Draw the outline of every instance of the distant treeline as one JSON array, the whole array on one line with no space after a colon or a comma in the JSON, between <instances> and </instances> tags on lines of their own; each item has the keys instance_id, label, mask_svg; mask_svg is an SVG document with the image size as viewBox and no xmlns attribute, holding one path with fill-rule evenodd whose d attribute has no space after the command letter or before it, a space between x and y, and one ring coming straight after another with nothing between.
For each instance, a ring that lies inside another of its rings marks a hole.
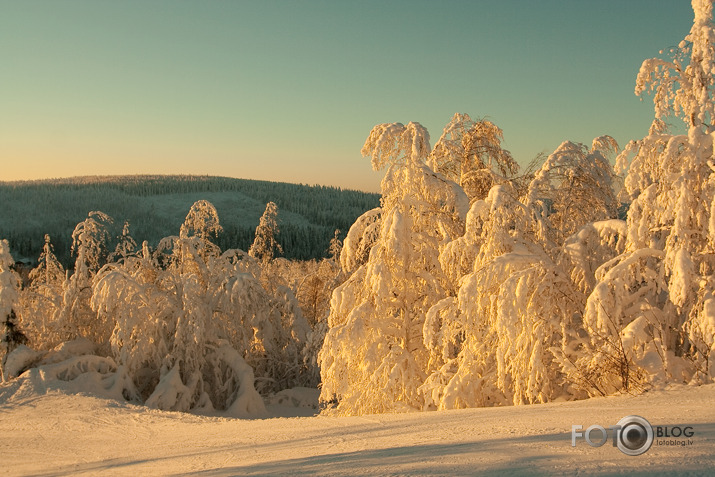
<instances>
[{"instance_id":1,"label":"distant treeline","mask_svg":"<svg viewBox=\"0 0 715 477\"><path fill-rule=\"evenodd\" d=\"M39 256L44 240L44 234L49 234L58 257L66 265L71 265L70 249L72 230L93 210L100 210L115 219L113 236L119 236L125 221L129 221L131 234L139 245L145 239L153 246L163 237L176 234L192 203L200 199L210 200L216 208L224 231L216 238L221 249L236 248L247 250L253 240L255 229L268 201L278 204L280 231L278 238L287 259L307 259L324 257L335 229L339 229L343 237L357 217L366 211L379 205L379 195L327 186L314 186L209 176L98 176L34 181L0 182L0 238L8 238L14 256L35 259Z\"/></svg>"}]
</instances>

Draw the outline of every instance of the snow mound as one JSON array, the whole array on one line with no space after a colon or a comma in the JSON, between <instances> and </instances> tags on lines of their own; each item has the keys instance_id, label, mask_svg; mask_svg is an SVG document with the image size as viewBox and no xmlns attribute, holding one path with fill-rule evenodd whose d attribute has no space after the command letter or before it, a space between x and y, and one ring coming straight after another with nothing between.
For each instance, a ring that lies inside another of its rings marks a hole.
<instances>
[{"instance_id":1,"label":"snow mound","mask_svg":"<svg viewBox=\"0 0 715 477\"><path fill-rule=\"evenodd\" d=\"M59 345L49 352L36 351L21 345L7 356L6 369L9 377L16 378L0 385L0 404L32 398L53 392L68 394L86 394L119 401L136 400L137 395L133 383L122 366L118 366L111 358L94 355L97 345L84 338L79 338Z\"/></svg>"},{"instance_id":2,"label":"snow mound","mask_svg":"<svg viewBox=\"0 0 715 477\"><path fill-rule=\"evenodd\" d=\"M67 360L52 364L45 364L34 367L24 372L18 377L9 382L0 385L0 405L12 402L18 402L54 392L66 394L85 394L119 401L130 400L135 400L136 396L133 383L122 367L118 367L111 358L92 355L82 355L68 358Z\"/></svg>"},{"instance_id":3,"label":"snow mound","mask_svg":"<svg viewBox=\"0 0 715 477\"><path fill-rule=\"evenodd\" d=\"M47 364L58 363L73 357L84 355L88 355L95 354L97 346L91 341L85 338L78 338L73 340L61 343L43 357L42 363Z\"/></svg>"},{"instance_id":4,"label":"snow mound","mask_svg":"<svg viewBox=\"0 0 715 477\"><path fill-rule=\"evenodd\" d=\"M317 415L319 412L319 400L320 390L316 388L300 387L294 387L296 388L286 389L269 396L265 398L266 408L271 416L278 417L292 417Z\"/></svg>"},{"instance_id":5,"label":"snow mound","mask_svg":"<svg viewBox=\"0 0 715 477\"><path fill-rule=\"evenodd\" d=\"M13 378L18 376L28 369L34 364L41 359L43 353L33 350L22 344L8 355L5 364L5 373L8 378Z\"/></svg>"},{"instance_id":6,"label":"snow mound","mask_svg":"<svg viewBox=\"0 0 715 477\"><path fill-rule=\"evenodd\" d=\"M60 344L50 352L35 351L22 344L8 355L6 363L7 376L14 378L0 385L0 405L28 401L50 393L81 394L123 402L141 403L142 401L133 381L125 366L119 365L110 357L95 355L96 345L88 340L83 338ZM240 379L240 385L230 406L224 411L215 411L209 401L194 410L204 413L243 418L252 417L269 417L261 397L252 385L254 379L252 370L234 349L223 343L215 351ZM150 408L163 409L174 409L175 404L188 399L191 390L181 381L177 364L162 379L145 404ZM299 411L298 415L316 414L318 390L306 388L299 388L281 393L276 399L279 407L285 407L289 400L293 408L303 407L312 409L311 414ZM293 415L297 413L283 410L279 415Z\"/></svg>"}]
</instances>

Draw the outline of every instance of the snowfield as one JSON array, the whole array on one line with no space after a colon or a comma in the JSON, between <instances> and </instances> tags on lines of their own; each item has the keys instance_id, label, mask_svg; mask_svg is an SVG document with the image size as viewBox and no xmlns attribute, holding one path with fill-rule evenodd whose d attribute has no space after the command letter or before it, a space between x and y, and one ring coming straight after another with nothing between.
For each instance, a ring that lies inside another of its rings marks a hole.
<instances>
[{"instance_id":1,"label":"snowfield","mask_svg":"<svg viewBox=\"0 0 715 477\"><path fill-rule=\"evenodd\" d=\"M160 411L85 395L73 395L54 390L42 395L15 394L0 402L0 453L3 472L12 475L298 475L537 475L582 474L707 475L715 466L715 384L697 387L675 386L637 396L624 396L526 406L472 409L421 413L371 415L359 417L277 417L265 419L243 420ZM659 446L657 438L649 451L638 457L627 456L609 443L598 448L591 447L580 437L575 448L571 446L571 425L613 425L625 416L634 414L643 416L654 426L691 426L694 433L689 446ZM266 406L273 415L286 415L300 397ZM307 408L292 408L294 412L306 412Z\"/></svg>"},{"instance_id":2,"label":"snowfield","mask_svg":"<svg viewBox=\"0 0 715 477\"><path fill-rule=\"evenodd\" d=\"M457 112L432 148L428 130L418 122L377 124L360 150L383 175L380 205L357 218L342 242L328 229L329 257L308 263L275 258L282 246L313 243L310 234L280 235L276 203L268 202L247 252L233 248L242 229L235 228L228 250L214 243L222 229L217 208L200 194L178 230L158 224L164 238L153 248L132 238L128 222L116 238L109 215L94 209L73 229L70 250L75 266L63 267L47 234L35 269L18 274L8 240L0 237L0 389L0 472L16 475L633 475L715 475L715 86L715 0L692 0L695 23L682 42L641 65L634 92L653 96L655 117L647 136L620 148L611 136L597 136L590 146L566 140L539 165L537 160L518 176L518 162L502 147L503 131L492 122ZM171 196L153 204L162 213L180 214ZM339 212L341 207L317 188L314 199ZM296 200L295 214L308 218L312 201ZM329 416L319 414L318 398L338 404ZM240 205L266 197L244 195L225 205ZM672 133L665 118L684 121ZM328 227L320 213L311 225Z\"/></svg>"}]
</instances>

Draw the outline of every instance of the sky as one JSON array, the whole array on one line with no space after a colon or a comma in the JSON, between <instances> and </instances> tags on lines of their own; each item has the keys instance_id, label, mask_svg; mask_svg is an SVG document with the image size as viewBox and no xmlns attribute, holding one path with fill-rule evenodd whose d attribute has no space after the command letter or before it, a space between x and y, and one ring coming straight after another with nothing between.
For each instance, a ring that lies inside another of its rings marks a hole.
<instances>
[{"instance_id":1,"label":"sky","mask_svg":"<svg viewBox=\"0 0 715 477\"><path fill-rule=\"evenodd\" d=\"M569 140L589 144L594 137L609 133L622 145L646 135L653 117L651 97L642 101L634 95L635 78L642 61L678 44L691 29L693 14L688 0L418 0L170 1L148 0L134 1L0 0L0 181L109 174L198 174L315 184L378 192L383 172L375 172L359 152L372 127L380 123L417 121L429 130L433 145L455 112L491 120L504 131L504 145L521 165Z\"/></svg>"}]
</instances>

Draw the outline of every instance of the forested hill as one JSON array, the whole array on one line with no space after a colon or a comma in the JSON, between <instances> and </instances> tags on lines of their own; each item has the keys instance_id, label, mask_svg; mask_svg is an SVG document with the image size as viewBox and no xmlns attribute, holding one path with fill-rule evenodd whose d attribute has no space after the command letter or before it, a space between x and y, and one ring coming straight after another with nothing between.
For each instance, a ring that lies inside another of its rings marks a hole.
<instances>
[{"instance_id":1,"label":"forested hill","mask_svg":"<svg viewBox=\"0 0 715 477\"><path fill-rule=\"evenodd\" d=\"M190 176L141 175L137 176L97 176L35 181L0 182L0 238L8 238L14 257L37 259L41 251L45 233L49 234L58 257L66 266L70 261L71 234L76 224L85 219L90 211L99 210L114 218L112 236L118 236L125 221L129 221L131 234L139 245L144 239L154 246L163 236L176 235L191 205L197 200L206 199L216 207L224 231L218 236L218 244L222 249L235 248L247 250L252 242L255 229L268 201L278 204L280 232L278 238L286 258L306 259L324 257L335 229L340 229L342 238L356 218L364 212L379 205L379 195L324 186L315 186L208 176Z\"/></svg>"}]
</instances>

